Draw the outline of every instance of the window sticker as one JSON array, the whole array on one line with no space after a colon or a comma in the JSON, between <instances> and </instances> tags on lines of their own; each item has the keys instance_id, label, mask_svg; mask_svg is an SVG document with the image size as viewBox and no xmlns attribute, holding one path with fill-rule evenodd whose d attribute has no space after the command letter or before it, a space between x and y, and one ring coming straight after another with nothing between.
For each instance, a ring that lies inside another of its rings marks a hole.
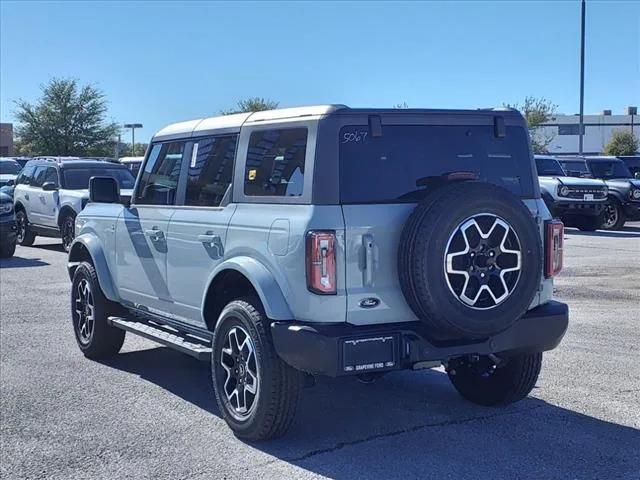
<instances>
[{"instance_id":1,"label":"window sticker","mask_svg":"<svg viewBox=\"0 0 640 480\"><path fill-rule=\"evenodd\" d=\"M250 169L248 172L248 180L250 181L254 181L256 178L257 173L257 169Z\"/></svg>"}]
</instances>

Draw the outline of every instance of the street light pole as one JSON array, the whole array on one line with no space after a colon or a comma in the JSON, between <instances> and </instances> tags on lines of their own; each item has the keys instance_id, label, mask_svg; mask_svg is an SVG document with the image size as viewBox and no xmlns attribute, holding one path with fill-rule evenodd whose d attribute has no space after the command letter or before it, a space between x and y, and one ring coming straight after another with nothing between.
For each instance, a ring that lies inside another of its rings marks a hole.
<instances>
[{"instance_id":1,"label":"street light pole","mask_svg":"<svg viewBox=\"0 0 640 480\"><path fill-rule=\"evenodd\" d=\"M582 156L583 152L584 118L584 72L585 50L585 24L586 0L581 0L581 41L580 74L580 102L579 125L579 154Z\"/></svg>"},{"instance_id":2,"label":"street light pole","mask_svg":"<svg viewBox=\"0 0 640 480\"><path fill-rule=\"evenodd\" d=\"M132 133L132 151L131 155L135 157L135 129L138 128L142 128L143 126L142 124L138 123L133 123L129 124L124 124L124 128L130 128Z\"/></svg>"}]
</instances>

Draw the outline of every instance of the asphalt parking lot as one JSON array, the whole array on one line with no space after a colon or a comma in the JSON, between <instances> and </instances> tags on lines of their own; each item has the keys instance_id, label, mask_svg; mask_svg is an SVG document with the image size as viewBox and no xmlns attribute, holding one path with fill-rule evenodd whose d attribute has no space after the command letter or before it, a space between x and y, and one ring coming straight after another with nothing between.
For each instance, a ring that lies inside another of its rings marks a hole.
<instances>
[{"instance_id":1,"label":"asphalt parking lot","mask_svg":"<svg viewBox=\"0 0 640 480\"><path fill-rule=\"evenodd\" d=\"M0 261L0 378L1 478L56 479L140 478L181 479L227 478L448 479L516 478L521 479L640 479L640 222L627 224L625 231L584 233L568 228L565 246L565 269L556 282L556 296L571 306L571 326L560 348L546 355L542 374L532 396L516 405L501 409L483 408L469 404L456 394L443 373L438 371L392 373L370 386L348 379L320 380L315 387L305 389L296 421L286 437L270 443L248 444L236 439L219 416L210 387L208 365L129 334L121 355L103 364L84 359L75 345L69 314L69 282L65 268L66 256L58 243L44 239L31 248L18 247L15 258Z\"/></svg>"}]
</instances>

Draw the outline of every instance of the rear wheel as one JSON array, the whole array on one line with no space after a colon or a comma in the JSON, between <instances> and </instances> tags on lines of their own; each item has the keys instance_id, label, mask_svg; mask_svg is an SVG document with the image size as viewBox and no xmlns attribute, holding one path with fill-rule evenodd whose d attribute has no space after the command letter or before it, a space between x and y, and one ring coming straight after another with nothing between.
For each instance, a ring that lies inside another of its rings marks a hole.
<instances>
[{"instance_id":1,"label":"rear wheel","mask_svg":"<svg viewBox=\"0 0 640 480\"><path fill-rule=\"evenodd\" d=\"M73 279L71 294L71 309L73 326L78 346L86 357L94 359L104 358L117 354L123 345L126 331L113 327L106 322L109 315L119 310L118 305L108 300L104 295L100 287L94 266L87 262L82 262L76 269Z\"/></svg>"},{"instance_id":2,"label":"rear wheel","mask_svg":"<svg viewBox=\"0 0 640 480\"><path fill-rule=\"evenodd\" d=\"M619 201L614 198L610 198L607 203L604 210L604 217L602 227L607 230L621 230L625 224L626 216Z\"/></svg>"},{"instance_id":3,"label":"rear wheel","mask_svg":"<svg viewBox=\"0 0 640 480\"><path fill-rule=\"evenodd\" d=\"M303 381L302 374L283 362L276 354L271 339L268 321L263 312L259 301L253 297L230 302L222 312L214 332L211 368L216 400L226 422L238 437L249 440L265 440L283 435L290 426L294 418Z\"/></svg>"},{"instance_id":4,"label":"rear wheel","mask_svg":"<svg viewBox=\"0 0 640 480\"><path fill-rule=\"evenodd\" d=\"M17 243L23 246L30 246L34 243L36 236L30 229L28 219L25 211L21 209L16 212L17 238Z\"/></svg>"},{"instance_id":5,"label":"rear wheel","mask_svg":"<svg viewBox=\"0 0 640 480\"><path fill-rule=\"evenodd\" d=\"M521 355L500 359L496 357L482 356L466 356L449 362L448 375L454 387L464 398L474 403L485 406L504 405L518 401L526 397L534 387L541 369L542 359L542 353Z\"/></svg>"}]
</instances>

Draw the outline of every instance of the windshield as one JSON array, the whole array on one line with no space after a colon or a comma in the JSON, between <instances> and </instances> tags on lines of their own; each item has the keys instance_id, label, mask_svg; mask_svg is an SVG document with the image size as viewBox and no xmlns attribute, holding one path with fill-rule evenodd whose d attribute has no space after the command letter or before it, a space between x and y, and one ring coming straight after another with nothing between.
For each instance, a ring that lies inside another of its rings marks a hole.
<instances>
[{"instance_id":1,"label":"windshield","mask_svg":"<svg viewBox=\"0 0 640 480\"><path fill-rule=\"evenodd\" d=\"M21 168L19 164L17 162L13 161L5 160L7 161L0 161L0 174L12 174L16 175L20 172Z\"/></svg>"},{"instance_id":2,"label":"windshield","mask_svg":"<svg viewBox=\"0 0 640 480\"><path fill-rule=\"evenodd\" d=\"M341 202L346 204L371 203L399 203L420 201L427 193L447 180L448 175L468 175L479 180L496 184L521 197L529 198L533 196L533 175L527 133L524 128L507 126L505 138L496 137L492 126L385 125L380 136L372 136L368 126L343 126L337 140L340 146L340 192Z\"/></svg>"},{"instance_id":3,"label":"windshield","mask_svg":"<svg viewBox=\"0 0 640 480\"><path fill-rule=\"evenodd\" d=\"M621 161L611 160L613 161L589 161L589 166L593 175L595 178L606 179L633 178L633 176L625 164Z\"/></svg>"},{"instance_id":4,"label":"windshield","mask_svg":"<svg viewBox=\"0 0 640 480\"><path fill-rule=\"evenodd\" d=\"M118 183L121 189L131 189L134 187L135 179L130 170L126 168L100 167L91 167L89 168L68 168L63 170L64 180L64 188L73 190L88 189L90 177L101 176L113 177Z\"/></svg>"},{"instance_id":5,"label":"windshield","mask_svg":"<svg viewBox=\"0 0 640 480\"><path fill-rule=\"evenodd\" d=\"M570 176L574 176L574 173L578 173L580 177L592 177L591 173L588 168L585 162L580 160L566 161L566 160L560 162L565 172Z\"/></svg>"},{"instance_id":6,"label":"windshield","mask_svg":"<svg viewBox=\"0 0 640 480\"><path fill-rule=\"evenodd\" d=\"M535 158L538 174L540 176L565 176L565 173L560 165L557 160L548 158Z\"/></svg>"}]
</instances>

